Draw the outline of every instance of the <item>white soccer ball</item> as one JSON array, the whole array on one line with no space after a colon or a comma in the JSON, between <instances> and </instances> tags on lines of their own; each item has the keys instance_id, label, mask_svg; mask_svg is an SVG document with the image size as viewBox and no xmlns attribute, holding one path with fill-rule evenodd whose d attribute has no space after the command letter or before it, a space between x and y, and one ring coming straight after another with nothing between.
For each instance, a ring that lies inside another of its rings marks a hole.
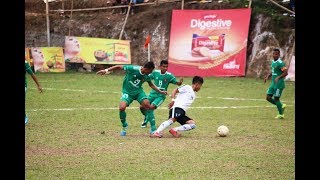
<instances>
[{"instance_id":1,"label":"white soccer ball","mask_svg":"<svg viewBox=\"0 0 320 180\"><path fill-rule=\"evenodd\" d=\"M228 135L229 131L228 127L224 125L222 125L218 127L217 132L220 137L224 137Z\"/></svg>"}]
</instances>

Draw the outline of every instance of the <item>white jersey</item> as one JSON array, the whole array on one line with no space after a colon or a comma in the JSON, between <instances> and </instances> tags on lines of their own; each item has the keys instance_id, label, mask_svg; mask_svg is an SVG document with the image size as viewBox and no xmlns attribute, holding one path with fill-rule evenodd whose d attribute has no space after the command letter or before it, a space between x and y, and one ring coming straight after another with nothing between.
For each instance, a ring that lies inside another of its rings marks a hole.
<instances>
[{"instance_id":1,"label":"white jersey","mask_svg":"<svg viewBox=\"0 0 320 180\"><path fill-rule=\"evenodd\" d=\"M196 98L194 90L193 91L192 86L188 85L183 85L178 88L179 93L178 93L174 104L172 108L177 107L181 108L185 111L189 108L195 99Z\"/></svg>"}]
</instances>

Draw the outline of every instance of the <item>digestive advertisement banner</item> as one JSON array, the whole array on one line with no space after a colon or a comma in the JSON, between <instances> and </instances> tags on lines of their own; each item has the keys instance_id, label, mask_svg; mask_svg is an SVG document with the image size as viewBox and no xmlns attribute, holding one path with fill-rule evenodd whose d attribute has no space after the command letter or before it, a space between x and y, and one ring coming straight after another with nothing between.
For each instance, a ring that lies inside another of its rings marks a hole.
<instances>
[{"instance_id":1,"label":"digestive advertisement banner","mask_svg":"<svg viewBox=\"0 0 320 180\"><path fill-rule=\"evenodd\" d=\"M169 63L168 70L177 76L194 76L196 75L205 77L210 76L245 76L247 43L251 12L251 8L245 8L241 9L211 10L172 10L172 16L168 57Z\"/></svg>"}]
</instances>

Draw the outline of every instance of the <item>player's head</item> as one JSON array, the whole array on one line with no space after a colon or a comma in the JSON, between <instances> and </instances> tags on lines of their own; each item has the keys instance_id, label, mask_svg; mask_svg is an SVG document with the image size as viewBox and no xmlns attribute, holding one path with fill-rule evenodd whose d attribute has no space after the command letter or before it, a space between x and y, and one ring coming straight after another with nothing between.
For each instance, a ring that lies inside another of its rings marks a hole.
<instances>
[{"instance_id":1,"label":"player's head","mask_svg":"<svg viewBox=\"0 0 320 180\"><path fill-rule=\"evenodd\" d=\"M165 73L167 71L168 67L168 60L162 60L160 63L160 67L159 65L161 72L161 73Z\"/></svg>"},{"instance_id":2,"label":"player's head","mask_svg":"<svg viewBox=\"0 0 320 180\"><path fill-rule=\"evenodd\" d=\"M204 81L202 77L198 76L194 76L192 80L192 86L194 91L197 92L200 90Z\"/></svg>"},{"instance_id":3,"label":"player's head","mask_svg":"<svg viewBox=\"0 0 320 180\"><path fill-rule=\"evenodd\" d=\"M155 66L153 62L152 61L148 61L150 62L145 63L141 70L141 73L145 74L149 74L154 70Z\"/></svg>"},{"instance_id":4,"label":"player's head","mask_svg":"<svg viewBox=\"0 0 320 180\"><path fill-rule=\"evenodd\" d=\"M273 58L275 61L279 59L278 58L280 57L280 50L276 48L274 49L273 50Z\"/></svg>"}]
</instances>

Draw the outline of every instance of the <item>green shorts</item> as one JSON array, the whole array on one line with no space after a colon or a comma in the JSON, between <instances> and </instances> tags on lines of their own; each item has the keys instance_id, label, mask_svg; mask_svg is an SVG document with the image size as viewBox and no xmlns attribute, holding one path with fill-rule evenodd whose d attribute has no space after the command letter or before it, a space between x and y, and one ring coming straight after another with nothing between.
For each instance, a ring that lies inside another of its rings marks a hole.
<instances>
[{"instance_id":1,"label":"green shorts","mask_svg":"<svg viewBox=\"0 0 320 180\"><path fill-rule=\"evenodd\" d=\"M283 88L280 89L275 87L276 86L270 86L267 91L267 95L273 95L271 96L280 98L282 94L283 90Z\"/></svg>"},{"instance_id":2,"label":"green shorts","mask_svg":"<svg viewBox=\"0 0 320 180\"><path fill-rule=\"evenodd\" d=\"M152 103L156 108L160 106L165 100L166 97L162 96L150 96L152 97L148 96L148 100L149 100L151 105Z\"/></svg>"},{"instance_id":3,"label":"green shorts","mask_svg":"<svg viewBox=\"0 0 320 180\"><path fill-rule=\"evenodd\" d=\"M140 105L144 99L147 99L147 97L144 91L141 91L135 94L134 95L123 92L122 91L122 95L120 99L120 100L126 102L127 104L128 107L133 101L133 100L137 100L139 103Z\"/></svg>"}]
</instances>

